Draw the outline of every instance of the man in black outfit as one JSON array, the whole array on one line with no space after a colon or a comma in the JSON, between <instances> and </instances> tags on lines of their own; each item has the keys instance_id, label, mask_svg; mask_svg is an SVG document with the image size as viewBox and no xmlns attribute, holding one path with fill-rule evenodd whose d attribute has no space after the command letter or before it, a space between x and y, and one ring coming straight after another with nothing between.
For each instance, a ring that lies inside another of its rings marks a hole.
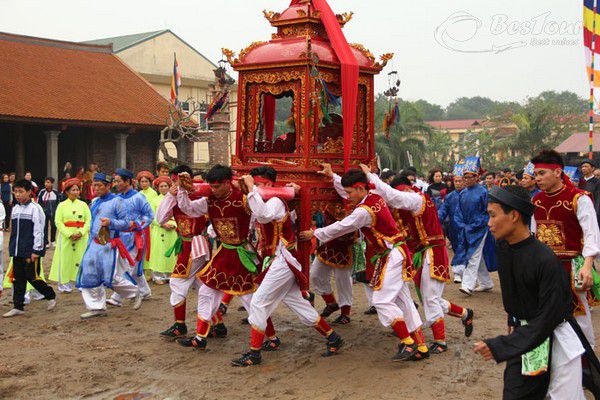
<instances>
[{"instance_id":1,"label":"man in black outfit","mask_svg":"<svg viewBox=\"0 0 600 400\"><path fill-rule=\"evenodd\" d=\"M600 180L594 176L594 171L596 168L594 161L588 159L581 162L580 167L582 174L582 178L579 182L579 188L584 190L588 192L592 195L592 199L597 216L600 223Z\"/></svg>"},{"instance_id":2,"label":"man in black outfit","mask_svg":"<svg viewBox=\"0 0 600 400\"><path fill-rule=\"evenodd\" d=\"M509 334L483 340L475 344L474 351L488 360L507 362L504 377L503 399L563 399L584 400L582 381L582 357L586 357L592 365L597 366L597 360L577 323L571 315L572 307L570 281L560 261L551 249L530 234L529 225L534 209L526 189L515 185L504 188L495 187L489 192L488 210L490 231L497 240L498 273L502 291L503 305L509 317Z\"/></svg>"}]
</instances>

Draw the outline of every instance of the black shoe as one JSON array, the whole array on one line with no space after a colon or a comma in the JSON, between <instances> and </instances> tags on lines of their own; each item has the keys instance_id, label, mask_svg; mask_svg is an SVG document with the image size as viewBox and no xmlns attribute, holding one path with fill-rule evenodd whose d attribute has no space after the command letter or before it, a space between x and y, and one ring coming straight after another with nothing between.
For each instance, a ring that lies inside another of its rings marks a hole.
<instances>
[{"instance_id":1,"label":"black shoe","mask_svg":"<svg viewBox=\"0 0 600 400\"><path fill-rule=\"evenodd\" d=\"M223 316L226 315L228 308L228 306L222 303L219 306L219 310Z\"/></svg>"},{"instance_id":2,"label":"black shoe","mask_svg":"<svg viewBox=\"0 0 600 400\"><path fill-rule=\"evenodd\" d=\"M467 309L467 314L462 318L462 322L465 328L465 335L466 337L470 337L472 335L473 331L473 325L474 313L472 309Z\"/></svg>"},{"instance_id":3,"label":"black shoe","mask_svg":"<svg viewBox=\"0 0 600 400\"><path fill-rule=\"evenodd\" d=\"M376 315L377 313L376 307L372 306L371 307L367 309L364 313L366 315Z\"/></svg>"},{"instance_id":4,"label":"black shoe","mask_svg":"<svg viewBox=\"0 0 600 400\"><path fill-rule=\"evenodd\" d=\"M336 333L337 332L332 332L327 339L326 352L322 354L322 357L327 357L332 356L338 354L340 348L343 346L344 342L341 336Z\"/></svg>"},{"instance_id":5,"label":"black shoe","mask_svg":"<svg viewBox=\"0 0 600 400\"><path fill-rule=\"evenodd\" d=\"M176 322L168 329L160 333L161 337L162 337L169 340L174 340L181 337L186 335L187 333L187 327L185 323L180 323Z\"/></svg>"},{"instance_id":6,"label":"black shoe","mask_svg":"<svg viewBox=\"0 0 600 400\"><path fill-rule=\"evenodd\" d=\"M259 364L263 361L260 352L260 351L252 350L242 355L239 359L232 360L232 366L245 367L254 366Z\"/></svg>"},{"instance_id":7,"label":"black shoe","mask_svg":"<svg viewBox=\"0 0 600 400\"><path fill-rule=\"evenodd\" d=\"M191 347L195 349L201 350L205 350L207 345L207 340L203 338L199 338L195 336L194 337L186 338L182 338L177 340L177 343L185 347Z\"/></svg>"},{"instance_id":8,"label":"black shoe","mask_svg":"<svg viewBox=\"0 0 600 400\"><path fill-rule=\"evenodd\" d=\"M415 301L413 299L413 302L415 306L415 307L418 311L419 307L419 304Z\"/></svg>"},{"instance_id":9,"label":"black shoe","mask_svg":"<svg viewBox=\"0 0 600 400\"><path fill-rule=\"evenodd\" d=\"M308 296L304 296L305 299L309 301L312 307L314 308L315 295L314 293L309 291L308 294Z\"/></svg>"},{"instance_id":10,"label":"black shoe","mask_svg":"<svg viewBox=\"0 0 600 400\"><path fill-rule=\"evenodd\" d=\"M332 304L327 304L325 308L323 310L320 316L324 318L328 317L333 313L339 310L340 308L338 304L336 303L330 303Z\"/></svg>"},{"instance_id":11,"label":"black shoe","mask_svg":"<svg viewBox=\"0 0 600 400\"><path fill-rule=\"evenodd\" d=\"M406 361L411 359L415 357L418 352L416 344L407 345L405 344L400 344L399 347L397 354L392 357L392 361Z\"/></svg>"},{"instance_id":12,"label":"black shoe","mask_svg":"<svg viewBox=\"0 0 600 400\"><path fill-rule=\"evenodd\" d=\"M276 337L272 339L268 339L263 343L262 350L265 351L274 351L278 350L281 345L281 340L277 337Z\"/></svg>"},{"instance_id":13,"label":"black shoe","mask_svg":"<svg viewBox=\"0 0 600 400\"><path fill-rule=\"evenodd\" d=\"M441 354L447 351L448 350L448 346L444 343L434 342L430 345L430 352L433 354Z\"/></svg>"},{"instance_id":14,"label":"black shoe","mask_svg":"<svg viewBox=\"0 0 600 400\"><path fill-rule=\"evenodd\" d=\"M239 306L241 307L238 307L237 311L242 312L246 311L246 310L243 306Z\"/></svg>"},{"instance_id":15,"label":"black shoe","mask_svg":"<svg viewBox=\"0 0 600 400\"><path fill-rule=\"evenodd\" d=\"M223 338L227 337L227 333L228 333L227 329L224 323L220 323L211 327L209 334L209 337L219 338Z\"/></svg>"},{"instance_id":16,"label":"black shoe","mask_svg":"<svg viewBox=\"0 0 600 400\"><path fill-rule=\"evenodd\" d=\"M430 358L430 350L428 349L425 351L424 352L418 349L418 347L417 346L417 351L414 356L408 359L408 360L413 361L419 361L421 360Z\"/></svg>"},{"instance_id":17,"label":"black shoe","mask_svg":"<svg viewBox=\"0 0 600 400\"><path fill-rule=\"evenodd\" d=\"M349 324L351 321L350 317L346 315L342 314L332 322L334 323L332 324L342 325Z\"/></svg>"},{"instance_id":18,"label":"black shoe","mask_svg":"<svg viewBox=\"0 0 600 400\"><path fill-rule=\"evenodd\" d=\"M241 324L244 325L249 325L249 323L248 318L245 318L241 320Z\"/></svg>"}]
</instances>

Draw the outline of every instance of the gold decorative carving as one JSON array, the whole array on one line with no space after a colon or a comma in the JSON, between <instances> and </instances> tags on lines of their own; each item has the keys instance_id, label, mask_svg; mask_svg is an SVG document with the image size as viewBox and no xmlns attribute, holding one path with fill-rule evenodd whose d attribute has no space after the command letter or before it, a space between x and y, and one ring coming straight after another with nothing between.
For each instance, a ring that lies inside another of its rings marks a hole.
<instances>
[{"instance_id":1,"label":"gold decorative carving","mask_svg":"<svg viewBox=\"0 0 600 400\"><path fill-rule=\"evenodd\" d=\"M306 11L302 9L298 9L297 11L297 15L300 17L306 17Z\"/></svg>"},{"instance_id":2,"label":"gold decorative carving","mask_svg":"<svg viewBox=\"0 0 600 400\"><path fill-rule=\"evenodd\" d=\"M277 12L263 10L263 14L266 19L270 22L272 22L277 20L280 18L281 14Z\"/></svg>"},{"instance_id":3,"label":"gold decorative carving","mask_svg":"<svg viewBox=\"0 0 600 400\"><path fill-rule=\"evenodd\" d=\"M226 57L228 61L231 65L239 63L239 59L236 56L235 52L231 50L226 48L222 48L222 54Z\"/></svg>"},{"instance_id":4,"label":"gold decorative carving","mask_svg":"<svg viewBox=\"0 0 600 400\"><path fill-rule=\"evenodd\" d=\"M262 45L268 43L264 41L257 41L250 44L250 45L241 51L240 50L239 59L241 60L251 51L256 48Z\"/></svg>"},{"instance_id":5,"label":"gold decorative carving","mask_svg":"<svg viewBox=\"0 0 600 400\"><path fill-rule=\"evenodd\" d=\"M343 26L351 20L354 14L353 12L345 12L347 13L337 14L336 13L336 17L339 23Z\"/></svg>"},{"instance_id":6,"label":"gold decorative carving","mask_svg":"<svg viewBox=\"0 0 600 400\"><path fill-rule=\"evenodd\" d=\"M394 53L386 53L380 56L380 62L375 63L374 66L375 67L382 69L386 66L389 61L390 60L394 57Z\"/></svg>"},{"instance_id":7,"label":"gold decorative carving","mask_svg":"<svg viewBox=\"0 0 600 400\"><path fill-rule=\"evenodd\" d=\"M357 43L350 43L349 46L358 50L373 63L375 63L375 58L371 52L361 44Z\"/></svg>"},{"instance_id":8,"label":"gold decorative carving","mask_svg":"<svg viewBox=\"0 0 600 400\"><path fill-rule=\"evenodd\" d=\"M323 145L323 147L321 151L318 152L323 153L343 153L343 137L339 137L339 138L335 140L331 138L327 138L326 142Z\"/></svg>"}]
</instances>

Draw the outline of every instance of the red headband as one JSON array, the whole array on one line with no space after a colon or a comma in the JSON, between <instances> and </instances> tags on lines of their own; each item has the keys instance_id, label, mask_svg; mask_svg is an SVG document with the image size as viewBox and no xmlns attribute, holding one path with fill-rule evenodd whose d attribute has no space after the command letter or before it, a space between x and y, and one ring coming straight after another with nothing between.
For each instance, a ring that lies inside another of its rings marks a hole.
<instances>
[{"instance_id":1,"label":"red headband","mask_svg":"<svg viewBox=\"0 0 600 400\"><path fill-rule=\"evenodd\" d=\"M375 185L371 183L357 182L350 187L354 188L358 188L362 187L368 190L370 190L375 189Z\"/></svg>"},{"instance_id":2,"label":"red headband","mask_svg":"<svg viewBox=\"0 0 600 400\"><path fill-rule=\"evenodd\" d=\"M562 165L549 163L550 164L544 163L534 163L534 168L550 169L552 170L561 169L562 172L563 167L561 166ZM562 180L564 184L568 187L574 187L573 183L572 182L568 176L563 172L562 175Z\"/></svg>"},{"instance_id":3,"label":"red headband","mask_svg":"<svg viewBox=\"0 0 600 400\"><path fill-rule=\"evenodd\" d=\"M562 166L558 164L548 163L536 163L535 165L534 163L534 168L550 169L554 170L555 169L561 169L562 171L563 167Z\"/></svg>"},{"instance_id":4,"label":"red headband","mask_svg":"<svg viewBox=\"0 0 600 400\"><path fill-rule=\"evenodd\" d=\"M65 181L64 182L64 190L65 192L69 190L72 186L77 186L79 187L81 183L81 180L77 178L72 178Z\"/></svg>"},{"instance_id":5,"label":"red headband","mask_svg":"<svg viewBox=\"0 0 600 400\"><path fill-rule=\"evenodd\" d=\"M269 183L274 184L275 182L269 179L259 176L255 176L254 178L253 176L254 182L259 183L267 184Z\"/></svg>"}]
</instances>

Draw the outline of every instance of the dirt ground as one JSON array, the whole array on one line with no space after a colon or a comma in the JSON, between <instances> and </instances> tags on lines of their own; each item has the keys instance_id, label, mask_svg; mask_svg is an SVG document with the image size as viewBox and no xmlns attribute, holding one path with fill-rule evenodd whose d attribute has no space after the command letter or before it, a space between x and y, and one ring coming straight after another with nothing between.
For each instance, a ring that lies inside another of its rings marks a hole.
<instances>
[{"instance_id":1,"label":"dirt ground","mask_svg":"<svg viewBox=\"0 0 600 400\"><path fill-rule=\"evenodd\" d=\"M229 331L228 338L209 340L209 352L194 351L162 340L158 334L172 323L168 286L152 286L152 296L137 312L127 305L120 309L110 308L108 317L81 322L79 315L85 311L80 294L59 295L57 309L47 313L45 301L37 301L26 307L26 316L0 320L0 398L13 399L137 399L279 399L283 400L302 399L329 400L368 399L501 399L503 365L483 361L471 351L472 344L479 339L505 333L506 327L497 278L494 273L496 288L490 293L479 293L469 299L460 293L457 285L448 284L445 295L448 300L475 309L474 335L466 339L459 319L448 317L446 322L449 351L421 362L391 363L390 358L396 352L397 340L381 325L376 317L362 314L367 307L362 285L355 284L352 323L338 328L346 343L340 354L330 358L320 358L325 342L313 329L305 327L282 304L273 318L283 343L280 351L263 354L263 365L245 369L231 367L229 361L248 348L250 328L239 321L247 315L237 310L240 302L234 299L225 318ZM195 294L188 298L188 327L193 331L195 327ZM0 299L0 313L10 310L10 289ZM47 274L52 255L50 250L44 260ZM594 312L594 325L599 326L599 312ZM317 299L317 309L323 308L323 300Z\"/></svg>"}]
</instances>

